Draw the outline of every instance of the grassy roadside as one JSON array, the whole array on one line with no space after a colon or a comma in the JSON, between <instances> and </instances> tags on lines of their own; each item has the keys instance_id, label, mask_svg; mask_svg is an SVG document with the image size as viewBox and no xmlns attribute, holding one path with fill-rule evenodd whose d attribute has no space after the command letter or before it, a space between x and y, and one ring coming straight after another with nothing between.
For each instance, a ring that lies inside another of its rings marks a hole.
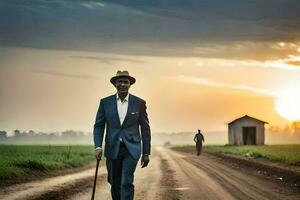
<instances>
[{"instance_id":1,"label":"grassy roadside","mask_svg":"<svg viewBox=\"0 0 300 200\"><path fill-rule=\"evenodd\" d=\"M0 180L7 180L16 178L22 176L32 174L36 171L42 172L46 172L63 169L80 167L89 163L94 160L93 151L94 151L92 146L82 145L60 146L55 146L51 145L47 146L39 145L0 145Z\"/></svg>"},{"instance_id":2,"label":"grassy roadside","mask_svg":"<svg viewBox=\"0 0 300 200\"><path fill-rule=\"evenodd\" d=\"M272 161L288 164L296 165L300 165L300 144L296 144L294 145L275 145L253 146L242 146L212 145L208 145L204 146L204 151L212 153L221 153L239 155L258 158L264 158L268 159ZM194 146L185 146L183 147L175 147L176 149L181 150L192 152L196 150Z\"/></svg>"}]
</instances>

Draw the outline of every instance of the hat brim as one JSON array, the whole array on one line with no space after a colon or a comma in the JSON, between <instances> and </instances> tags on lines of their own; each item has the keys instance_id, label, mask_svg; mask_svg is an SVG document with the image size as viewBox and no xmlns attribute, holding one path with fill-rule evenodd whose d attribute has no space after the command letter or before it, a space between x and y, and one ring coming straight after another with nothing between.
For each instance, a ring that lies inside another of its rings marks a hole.
<instances>
[{"instance_id":1,"label":"hat brim","mask_svg":"<svg viewBox=\"0 0 300 200\"><path fill-rule=\"evenodd\" d=\"M115 76L111 78L110 81L114 86L116 81L116 80L120 78L127 78L131 81L130 82L131 85L135 83L136 81L137 80L133 77L129 76Z\"/></svg>"}]
</instances>

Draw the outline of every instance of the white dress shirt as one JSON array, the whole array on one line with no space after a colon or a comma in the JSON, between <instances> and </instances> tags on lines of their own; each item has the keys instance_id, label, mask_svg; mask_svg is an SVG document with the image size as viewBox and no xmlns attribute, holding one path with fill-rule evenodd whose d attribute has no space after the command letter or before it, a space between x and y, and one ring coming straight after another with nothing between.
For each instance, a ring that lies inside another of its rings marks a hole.
<instances>
[{"instance_id":1,"label":"white dress shirt","mask_svg":"<svg viewBox=\"0 0 300 200\"><path fill-rule=\"evenodd\" d=\"M121 99L118 94L116 94L117 102L117 106L118 114L120 122L121 126L122 125L126 116L128 108L128 106L129 92L126 97L125 97L123 101L121 101Z\"/></svg>"},{"instance_id":2,"label":"white dress shirt","mask_svg":"<svg viewBox=\"0 0 300 200\"><path fill-rule=\"evenodd\" d=\"M116 96L117 100L117 106L118 114L120 122L121 126L122 125L126 116L128 108L128 106L129 92L127 95L124 99L123 102L121 99L118 94L117 92ZM122 139L123 138L119 138L120 142L123 142Z\"/></svg>"}]
</instances>

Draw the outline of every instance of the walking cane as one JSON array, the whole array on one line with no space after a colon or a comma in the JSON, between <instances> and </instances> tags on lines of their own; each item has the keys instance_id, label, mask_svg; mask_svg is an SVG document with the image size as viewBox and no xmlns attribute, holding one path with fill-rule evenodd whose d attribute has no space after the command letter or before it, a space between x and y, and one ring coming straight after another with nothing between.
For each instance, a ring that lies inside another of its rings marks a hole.
<instances>
[{"instance_id":1,"label":"walking cane","mask_svg":"<svg viewBox=\"0 0 300 200\"><path fill-rule=\"evenodd\" d=\"M95 193L97 180L98 169L99 165L100 159L97 159L96 168L94 180L93 190L91 200L94 200Z\"/></svg>"}]
</instances>

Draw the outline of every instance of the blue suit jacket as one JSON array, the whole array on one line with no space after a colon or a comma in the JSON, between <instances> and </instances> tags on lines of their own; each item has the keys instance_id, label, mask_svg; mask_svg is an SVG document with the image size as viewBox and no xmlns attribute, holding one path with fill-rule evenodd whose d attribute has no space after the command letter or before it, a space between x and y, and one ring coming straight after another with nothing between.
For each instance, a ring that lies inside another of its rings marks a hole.
<instances>
[{"instance_id":1,"label":"blue suit jacket","mask_svg":"<svg viewBox=\"0 0 300 200\"><path fill-rule=\"evenodd\" d=\"M112 95L107 97L100 100L100 104L97 113L93 131L95 148L98 147L102 147L103 140L105 127L106 125L105 145L104 152L104 156L111 159L116 159L118 155L120 144L120 139L121 137L126 146L128 150L134 159L139 159L141 153L150 155L151 145L151 133L147 114L146 109L146 102L140 98L133 95L129 94L128 107L127 113L122 125L121 126L120 122L117 109L117 104L116 95ZM141 140L142 142L142 151L141 148Z\"/></svg>"}]
</instances>

